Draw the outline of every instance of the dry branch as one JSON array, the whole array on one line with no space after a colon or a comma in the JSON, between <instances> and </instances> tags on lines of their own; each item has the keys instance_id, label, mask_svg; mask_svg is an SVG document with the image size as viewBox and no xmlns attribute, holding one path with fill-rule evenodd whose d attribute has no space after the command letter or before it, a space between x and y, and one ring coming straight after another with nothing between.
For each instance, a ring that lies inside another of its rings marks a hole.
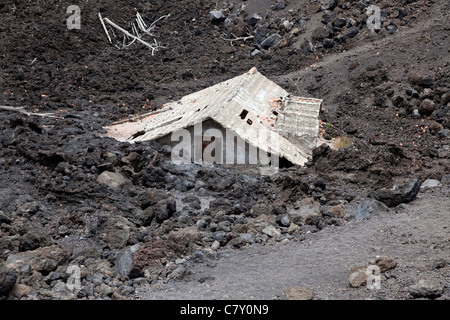
<instances>
[{"instance_id":1,"label":"dry branch","mask_svg":"<svg viewBox=\"0 0 450 320\"><path fill-rule=\"evenodd\" d=\"M238 37L234 36L234 34L231 35L235 37L232 39L222 38L223 40L230 41L230 45L234 46L233 45L234 40L235 41L239 41L241 40L245 42L246 41L250 39L253 39L254 37L254 36Z\"/></svg>"},{"instance_id":2,"label":"dry branch","mask_svg":"<svg viewBox=\"0 0 450 320\"><path fill-rule=\"evenodd\" d=\"M98 13L99 18L102 25L107 36L110 43L111 45L112 43L111 37L110 37L104 22L102 17L100 13Z\"/></svg>"},{"instance_id":3,"label":"dry branch","mask_svg":"<svg viewBox=\"0 0 450 320\"><path fill-rule=\"evenodd\" d=\"M18 112L24 114L28 116L39 116L43 117L60 118L57 116L55 116L51 113L35 113L24 110L24 107L20 107L4 106L0 106L0 110Z\"/></svg>"},{"instance_id":4,"label":"dry branch","mask_svg":"<svg viewBox=\"0 0 450 320\"><path fill-rule=\"evenodd\" d=\"M110 43L112 44L112 40L108 32L105 22L113 28L122 32L124 36L123 43L121 48L116 45L117 48L122 49L132 45L136 40L147 47L152 50L152 55L162 47L157 42L155 38L153 43L149 43L143 40L142 37L143 35L139 34L138 27L142 32L146 35L154 36L150 33L156 27L156 23L163 19L170 17L170 14L163 16L156 20L148 27L139 13L138 11L136 14L136 20L138 29L134 23L132 25L132 33L119 26L107 18L103 18L100 13L98 15L107 36ZM128 44L127 43L127 39L133 39Z\"/></svg>"}]
</instances>

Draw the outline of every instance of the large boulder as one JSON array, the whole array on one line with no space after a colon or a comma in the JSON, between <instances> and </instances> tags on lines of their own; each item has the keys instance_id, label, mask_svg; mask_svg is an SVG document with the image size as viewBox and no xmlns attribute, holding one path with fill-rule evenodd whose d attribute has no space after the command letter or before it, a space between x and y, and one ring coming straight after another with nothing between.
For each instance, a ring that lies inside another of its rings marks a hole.
<instances>
[{"instance_id":1,"label":"large boulder","mask_svg":"<svg viewBox=\"0 0 450 320\"><path fill-rule=\"evenodd\" d=\"M30 265L32 270L43 272L47 273L55 270L58 266L62 264L69 258L71 254L71 250L67 248L64 248L58 245L51 245L53 246L44 247L34 250L21 253L13 254L9 255L5 263L6 268L13 269L17 269L25 265Z\"/></svg>"},{"instance_id":2,"label":"large boulder","mask_svg":"<svg viewBox=\"0 0 450 320\"><path fill-rule=\"evenodd\" d=\"M5 295L13 288L15 284L17 279L17 275L13 270L2 267L0 267L0 296Z\"/></svg>"},{"instance_id":3,"label":"large boulder","mask_svg":"<svg viewBox=\"0 0 450 320\"><path fill-rule=\"evenodd\" d=\"M169 240L182 245L187 246L190 244L188 243L194 243L201 240L203 237L203 232L199 231L197 227L195 226L187 226L189 227L182 228L178 230L173 230L169 232L168 239Z\"/></svg>"},{"instance_id":4,"label":"large boulder","mask_svg":"<svg viewBox=\"0 0 450 320\"><path fill-rule=\"evenodd\" d=\"M377 212L385 212L389 211L389 208L383 203L372 198L364 198L358 203L352 213L352 216L360 220L369 218L372 213Z\"/></svg>"},{"instance_id":5,"label":"large boulder","mask_svg":"<svg viewBox=\"0 0 450 320\"><path fill-rule=\"evenodd\" d=\"M125 247L130 237L133 224L124 217L117 215L112 216L105 216L101 217L99 226L98 233L99 238L105 242L111 249L121 249Z\"/></svg>"},{"instance_id":6,"label":"large boulder","mask_svg":"<svg viewBox=\"0 0 450 320\"><path fill-rule=\"evenodd\" d=\"M421 279L417 283L413 285L408 288L409 293L415 298L436 298L442 295L444 288L442 284L437 281Z\"/></svg>"},{"instance_id":7,"label":"large boulder","mask_svg":"<svg viewBox=\"0 0 450 320\"><path fill-rule=\"evenodd\" d=\"M415 199L416 196L420 189L420 179L414 178L402 186L397 188L387 189L383 188L378 190L372 191L368 196L386 204L389 207L394 207L402 203L408 203Z\"/></svg>"},{"instance_id":8,"label":"large boulder","mask_svg":"<svg viewBox=\"0 0 450 320\"><path fill-rule=\"evenodd\" d=\"M321 208L320 204L312 198L305 198L294 203L294 209L289 210L289 214L292 222L299 225L304 224L315 224L318 218L320 218Z\"/></svg>"}]
</instances>

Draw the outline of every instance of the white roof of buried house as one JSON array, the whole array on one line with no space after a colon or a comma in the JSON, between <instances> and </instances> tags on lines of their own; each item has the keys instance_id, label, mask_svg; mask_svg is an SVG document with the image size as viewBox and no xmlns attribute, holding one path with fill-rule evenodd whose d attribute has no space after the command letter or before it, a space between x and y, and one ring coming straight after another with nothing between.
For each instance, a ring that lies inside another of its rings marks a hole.
<instances>
[{"instance_id":1,"label":"white roof of buried house","mask_svg":"<svg viewBox=\"0 0 450 320\"><path fill-rule=\"evenodd\" d=\"M117 123L107 127L107 135L120 141L132 142L158 139L178 130L190 127L197 123L212 119L233 132L252 145L265 151L277 154L295 164L302 165L312 156L312 150L316 145L319 132L319 114L322 103L322 99L305 98L292 96L285 90L259 73L256 68L252 68L249 72L184 97L180 100L166 104L159 110L142 116L137 119Z\"/></svg>"}]
</instances>

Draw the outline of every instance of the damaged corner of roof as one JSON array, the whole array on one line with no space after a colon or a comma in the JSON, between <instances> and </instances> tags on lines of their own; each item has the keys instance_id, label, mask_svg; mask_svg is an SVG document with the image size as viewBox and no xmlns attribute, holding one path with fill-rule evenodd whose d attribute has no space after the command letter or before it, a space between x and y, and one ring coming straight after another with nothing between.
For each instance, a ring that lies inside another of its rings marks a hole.
<instances>
[{"instance_id":1,"label":"damaged corner of roof","mask_svg":"<svg viewBox=\"0 0 450 320\"><path fill-rule=\"evenodd\" d=\"M132 143L138 141L155 140L161 143L169 143L174 140L167 137L181 130L187 130L197 136L200 132L193 128L200 123L205 123L200 133L202 137L202 148L205 149L205 142L212 142L209 136L213 129L228 131L253 147L279 156L296 165L304 165L312 155L312 150L316 147L319 136L319 115L323 100L319 99L294 96L258 72L256 68L252 68L248 72L194 93L185 96L179 100L167 104L155 111L130 120L117 122L105 128L107 131L106 136L121 141L126 141ZM216 138L216 147L226 148L224 144L219 145ZM247 154L250 147L246 147Z\"/></svg>"}]
</instances>

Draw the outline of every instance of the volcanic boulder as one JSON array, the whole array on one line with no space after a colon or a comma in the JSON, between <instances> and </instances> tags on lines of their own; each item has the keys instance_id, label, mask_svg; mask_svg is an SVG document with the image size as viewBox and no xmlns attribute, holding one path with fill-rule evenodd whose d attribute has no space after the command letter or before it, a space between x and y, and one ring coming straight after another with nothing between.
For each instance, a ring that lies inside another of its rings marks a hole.
<instances>
[{"instance_id":1,"label":"volcanic boulder","mask_svg":"<svg viewBox=\"0 0 450 320\"><path fill-rule=\"evenodd\" d=\"M414 200L420 188L420 183L419 179L415 178L398 188L388 189L383 188L373 191L369 193L369 197L377 200L384 203L389 207L394 207L402 203L406 203L410 202Z\"/></svg>"}]
</instances>

